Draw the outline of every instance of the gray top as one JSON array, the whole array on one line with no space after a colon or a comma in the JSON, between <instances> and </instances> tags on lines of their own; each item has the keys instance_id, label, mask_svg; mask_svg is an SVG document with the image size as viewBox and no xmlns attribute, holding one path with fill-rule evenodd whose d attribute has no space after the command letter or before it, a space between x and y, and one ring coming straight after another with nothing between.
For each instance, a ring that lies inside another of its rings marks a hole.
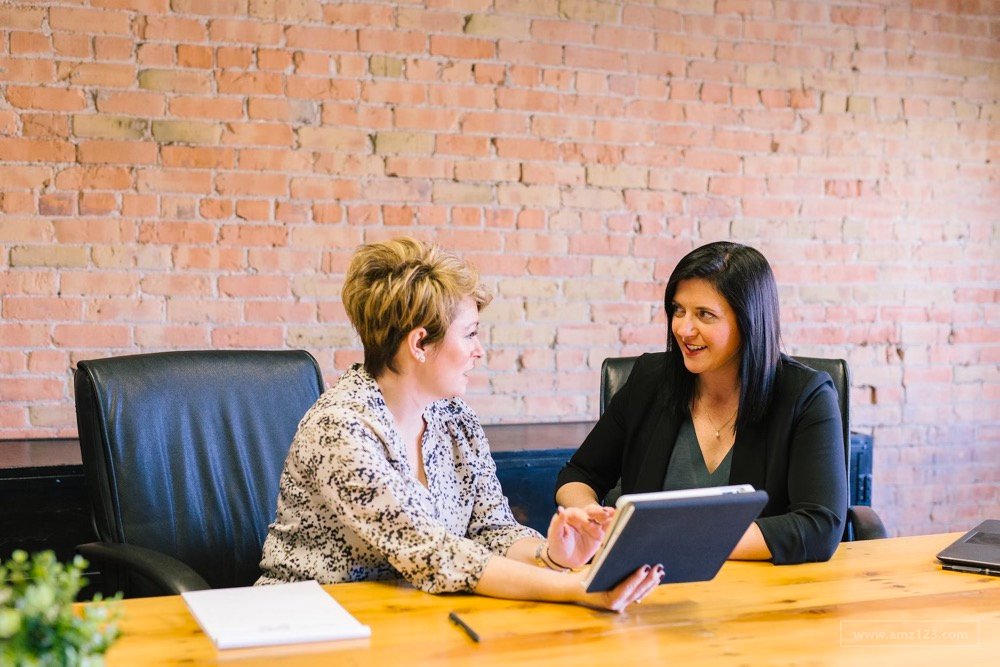
<instances>
[{"instance_id":1,"label":"gray top","mask_svg":"<svg viewBox=\"0 0 1000 667\"><path fill-rule=\"evenodd\" d=\"M690 416L681 423L675 445L668 464L663 484L663 490L675 490L721 486L729 484L733 448L731 448L714 472L709 472L699 445L692 420Z\"/></svg>"}]
</instances>

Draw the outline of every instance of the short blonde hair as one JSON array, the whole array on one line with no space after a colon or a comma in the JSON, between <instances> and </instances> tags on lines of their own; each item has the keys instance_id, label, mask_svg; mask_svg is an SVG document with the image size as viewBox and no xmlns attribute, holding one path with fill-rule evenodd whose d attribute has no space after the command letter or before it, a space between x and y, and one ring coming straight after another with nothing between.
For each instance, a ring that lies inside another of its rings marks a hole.
<instances>
[{"instance_id":1,"label":"short blonde hair","mask_svg":"<svg viewBox=\"0 0 1000 667\"><path fill-rule=\"evenodd\" d=\"M493 297L482 284L475 269L456 255L441 248L409 237L400 237L388 241L361 246L355 254L348 268L342 292L342 299L349 318L364 347L364 367L376 379L387 369L398 373L393 361L399 347L409 332L420 327L426 328L425 345L441 341L455 317L459 303L466 297L472 297L480 311Z\"/></svg>"}]
</instances>

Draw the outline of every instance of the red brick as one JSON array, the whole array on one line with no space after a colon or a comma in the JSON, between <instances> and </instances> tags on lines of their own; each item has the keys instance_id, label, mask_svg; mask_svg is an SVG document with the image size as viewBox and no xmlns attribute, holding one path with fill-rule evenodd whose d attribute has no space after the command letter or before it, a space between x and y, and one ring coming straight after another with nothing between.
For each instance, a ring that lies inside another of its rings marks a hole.
<instances>
[{"instance_id":1,"label":"red brick","mask_svg":"<svg viewBox=\"0 0 1000 667\"><path fill-rule=\"evenodd\" d=\"M833 23L839 23L857 27L862 26L876 28L884 27L885 21L885 15L884 10L876 8L870 8L839 6L830 7L830 17Z\"/></svg>"},{"instance_id":2,"label":"red brick","mask_svg":"<svg viewBox=\"0 0 1000 667\"><path fill-rule=\"evenodd\" d=\"M210 338L212 347L231 348L281 348L284 342L284 337L281 327L271 326L238 326L236 327L217 327L212 330Z\"/></svg>"},{"instance_id":3,"label":"red brick","mask_svg":"<svg viewBox=\"0 0 1000 667\"><path fill-rule=\"evenodd\" d=\"M448 106L475 109L493 109L496 105L495 97L493 89L471 86L453 86L437 85L431 87L428 92L428 103L434 106Z\"/></svg>"},{"instance_id":4,"label":"red brick","mask_svg":"<svg viewBox=\"0 0 1000 667\"><path fill-rule=\"evenodd\" d=\"M97 86L111 88L125 88L130 86L134 83L136 76L136 66L129 64L95 63L83 63L64 66L61 62L57 73L61 80L68 80L72 85L87 86Z\"/></svg>"},{"instance_id":5,"label":"red brick","mask_svg":"<svg viewBox=\"0 0 1000 667\"><path fill-rule=\"evenodd\" d=\"M59 400L63 398L63 381L59 379L45 378L24 378L14 377L4 379L4 382L0 383L0 401L24 401L29 402L38 401Z\"/></svg>"},{"instance_id":6,"label":"red brick","mask_svg":"<svg viewBox=\"0 0 1000 667\"><path fill-rule=\"evenodd\" d=\"M79 212L81 216L107 215L117 210L117 198L113 193L80 193L78 207Z\"/></svg>"},{"instance_id":7,"label":"red brick","mask_svg":"<svg viewBox=\"0 0 1000 667\"><path fill-rule=\"evenodd\" d=\"M277 73L228 71L216 72L215 77L219 93L233 95L260 96L272 96L281 94L283 90L283 77Z\"/></svg>"},{"instance_id":8,"label":"red brick","mask_svg":"<svg viewBox=\"0 0 1000 667\"><path fill-rule=\"evenodd\" d=\"M182 349L194 349L210 347L209 333L204 327L196 326L164 325L154 324L137 324L134 329L135 343L142 349L159 350Z\"/></svg>"},{"instance_id":9,"label":"red brick","mask_svg":"<svg viewBox=\"0 0 1000 667\"><path fill-rule=\"evenodd\" d=\"M204 270L241 271L246 269L247 265L244 249L240 248L199 247L181 246L173 250L173 259L175 267L180 270L186 270L191 269Z\"/></svg>"},{"instance_id":10,"label":"red brick","mask_svg":"<svg viewBox=\"0 0 1000 667\"><path fill-rule=\"evenodd\" d=\"M490 143L487 137L466 136L458 135L442 135L437 136L435 143L435 152L444 155L457 155L467 157L478 157L483 158L490 155Z\"/></svg>"},{"instance_id":11,"label":"red brick","mask_svg":"<svg viewBox=\"0 0 1000 667\"><path fill-rule=\"evenodd\" d=\"M6 296L3 302L3 318L22 321L43 321L47 322L80 320L82 313L82 304L80 300L61 296L57 298L41 298L37 296L24 297Z\"/></svg>"},{"instance_id":12,"label":"red brick","mask_svg":"<svg viewBox=\"0 0 1000 667\"><path fill-rule=\"evenodd\" d=\"M209 23L209 39L218 42L230 42L240 44L275 45L281 43L283 36L282 26L278 24L251 20L231 20L214 18ZM202 0L182 0L196 4L201 4ZM238 9L231 14L240 15ZM244 0L235 0L239 3Z\"/></svg>"},{"instance_id":13,"label":"red brick","mask_svg":"<svg viewBox=\"0 0 1000 667\"><path fill-rule=\"evenodd\" d=\"M212 223L189 221L185 222L160 220L155 222L144 222L140 224L138 240L142 243L189 244L201 244L214 243L216 239L216 227Z\"/></svg>"},{"instance_id":14,"label":"red brick","mask_svg":"<svg viewBox=\"0 0 1000 667\"><path fill-rule=\"evenodd\" d=\"M267 71L284 71L292 66L294 59L292 54L285 50L271 49L259 49L257 55L257 65L259 69ZM309 60L315 59L318 63L326 63L329 68L329 59L325 57L314 57ZM308 70L304 70L296 61L296 71L300 73L307 73ZM307 55L297 51L296 56Z\"/></svg>"},{"instance_id":15,"label":"red brick","mask_svg":"<svg viewBox=\"0 0 1000 667\"><path fill-rule=\"evenodd\" d=\"M10 32L10 53L13 55L38 54L49 53L52 49L52 44L49 37L40 33L26 32Z\"/></svg>"},{"instance_id":16,"label":"red brick","mask_svg":"<svg viewBox=\"0 0 1000 667\"><path fill-rule=\"evenodd\" d=\"M146 69L139 72L138 79L138 84L141 89L159 91L171 93L208 94L212 92L212 81L208 74L189 70Z\"/></svg>"},{"instance_id":17,"label":"red brick","mask_svg":"<svg viewBox=\"0 0 1000 667\"><path fill-rule=\"evenodd\" d=\"M461 129L466 133L480 133L505 135L520 134L526 134L529 126L529 118L526 114L495 112L477 112L473 111L462 115Z\"/></svg>"},{"instance_id":18,"label":"red brick","mask_svg":"<svg viewBox=\"0 0 1000 667\"><path fill-rule=\"evenodd\" d=\"M132 37L98 36L94 38L94 52L95 58L99 61L107 61L126 62L131 60L135 45ZM101 3L94 3L95 7Z\"/></svg>"},{"instance_id":19,"label":"red brick","mask_svg":"<svg viewBox=\"0 0 1000 667\"><path fill-rule=\"evenodd\" d=\"M313 250L294 250L286 248L262 248L250 248L247 254L249 267L256 271L267 272L297 273L302 271L304 267L318 266L317 257L321 254L319 249ZM346 270L346 261L339 271Z\"/></svg>"},{"instance_id":20,"label":"red brick","mask_svg":"<svg viewBox=\"0 0 1000 667\"><path fill-rule=\"evenodd\" d=\"M117 348L126 347L131 341L131 327L127 325L89 324L54 324L52 338L53 342L62 347L70 349L89 348Z\"/></svg>"},{"instance_id":21,"label":"red brick","mask_svg":"<svg viewBox=\"0 0 1000 667\"><path fill-rule=\"evenodd\" d=\"M254 53L252 49L247 47L219 47L216 51L216 64L217 68L222 69L234 68L239 69L246 69L252 66L254 59Z\"/></svg>"},{"instance_id":22,"label":"red brick","mask_svg":"<svg viewBox=\"0 0 1000 667\"><path fill-rule=\"evenodd\" d=\"M54 53L62 57L86 59L92 57L92 49L93 37L89 34L77 34L57 32L52 34L52 40Z\"/></svg>"},{"instance_id":23,"label":"red brick","mask_svg":"<svg viewBox=\"0 0 1000 667\"><path fill-rule=\"evenodd\" d=\"M459 180L470 180L456 177L456 160L449 158L397 156L388 156L385 161L385 176L411 178L438 178L449 179L454 176Z\"/></svg>"},{"instance_id":24,"label":"red brick","mask_svg":"<svg viewBox=\"0 0 1000 667\"><path fill-rule=\"evenodd\" d=\"M209 194L212 190L212 179L210 174L201 172L181 170L140 169L137 175L137 187L139 191L174 192Z\"/></svg>"},{"instance_id":25,"label":"red brick","mask_svg":"<svg viewBox=\"0 0 1000 667\"><path fill-rule=\"evenodd\" d=\"M242 316L242 308L239 302L214 300L190 299L179 299L171 298L167 303L167 322L183 324L206 323L238 323ZM157 320L162 321L162 317Z\"/></svg>"},{"instance_id":26,"label":"red brick","mask_svg":"<svg viewBox=\"0 0 1000 667\"><path fill-rule=\"evenodd\" d=\"M540 91L526 90L514 90L502 88L496 91L498 109L512 109L530 112L543 112L554 113L559 111L560 99L556 94Z\"/></svg>"},{"instance_id":27,"label":"red brick","mask_svg":"<svg viewBox=\"0 0 1000 667\"><path fill-rule=\"evenodd\" d=\"M297 323L309 323L316 322L316 303L284 303L260 301L246 303L245 318L248 323L260 322Z\"/></svg>"},{"instance_id":28,"label":"red brick","mask_svg":"<svg viewBox=\"0 0 1000 667\"><path fill-rule=\"evenodd\" d=\"M105 271L63 271L61 278L61 290L63 294L87 296L87 295L126 296L136 294L139 282L139 277L133 273Z\"/></svg>"},{"instance_id":29,"label":"red brick","mask_svg":"<svg viewBox=\"0 0 1000 667\"><path fill-rule=\"evenodd\" d=\"M175 96L169 101L169 115L174 118L191 118L225 120L241 120L243 116L243 101L236 98Z\"/></svg>"},{"instance_id":30,"label":"red brick","mask_svg":"<svg viewBox=\"0 0 1000 667\"><path fill-rule=\"evenodd\" d=\"M273 216L272 206L270 200L255 200L241 199L236 201L235 213L238 218L252 222L268 222L272 220Z\"/></svg>"},{"instance_id":31,"label":"red brick","mask_svg":"<svg viewBox=\"0 0 1000 667\"><path fill-rule=\"evenodd\" d=\"M283 174L252 174L244 172L219 174L215 180L215 186L218 193L222 195L277 196L288 196L290 178Z\"/></svg>"},{"instance_id":32,"label":"red brick","mask_svg":"<svg viewBox=\"0 0 1000 667\"><path fill-rule=\"evenodd\" d=\"M459 126L459 120L463 114L456 109L420 108L405 108L396 110L394 117L396 129L416 129L435 130L445 132L455 132Z\"/></svg>"},{"instance_id":33,"label":"red brick","mask_svg":"<svg viewBox=\"0 0 1000 667\"><path fill-rule=\"evenodd\" d=\"M313 161L312 153L297 151L262 149L252 149L246 148L239 151L239 165L242 170L263 171L302 172L310 171Z\"/></svg>"},{"instance_id":34,"label":"red brick","mask_svg":"<svg viewBox=\"0 0 1000 667\"><path fill-rule=\"evenodd\" d=\"M38 109L50 111L76 111L86 109L87 101L82 90L78 89L48 88L35 86L27 87L8 85L6 91L6 99L15 107L25 109Z\"/></svg>"},{"instance_id":35,"label":"red brick","mask_svg":"<svg viewBox=\"0 0 1000 667\"><path fill-rule=\"evenodd\" d=\"M232 169L236 162L236 149L228 148L202 147L167 145L162 147L161 152L163 166L193 169Z\"/></svg>"},{"instance_id":36,"label":"red brick","mask_svg":"<svg viewBox=\"0 0 1000 667\"><path fill-rule=\"evenodd\" d=\"M49 347L51 343L50 331L51 327L48 323L44 324L5 323L0 320L0 340L4 341L5 346L23 348ZM21 397L17 400L26 400Z\"/></svg>"},{"instance_id":37,"label":"red brick","mask_svg":"<svg viewBox=\"0 0 1000 667\"><path fill-rule=\"evenodd\" d=\"M159 117L164 115L166 108L165 96L160 93L123 91L100 91L96 96L96 102L97 110L102 113L135 115L153 117Z\"/></svg>"},{"instance_id":38,"label":"red brick","mask_svg":"<svg viewBox=\"0 0 1000 667\"><path fill-rule=\"evenodd\" d=\"M243 225L223 225L220 230L218 242L222 245L255 246L263 246L274 247L288 245L289 229L283 225L257 225L245 224Z\"/></svg>"},{"instance_id":39,"label":"red brick","mask_svg":"<svg viewBox=\"0 0 1000 667\"><path fill-rule=\"evenodd\" d=\"M345 80L331 79L327 77L311 77L289 76L285 78L285 89L288 96L294 98L302 98L322 100L350 100L357 98L358 83L353 80Z\"/></svg>"},{"instance_id":40,"label":"red brick","mask_svg":"<svg viewBox=\"0 0 1000 667\"><path fill-rule=\"evenodd\" d=\"M187 296L207 296L212 293L211 280L207 275L187 274L166 275L150 273L141 279L141 290L148 295L158 295L174 297Z\"/></svg>"},{"instance_id":41,"label":"red brick","mask_svg":"<svg viewBox=\"0 0 1000 667\"><path fill-rule=\"evenodd\" d=\"M83 32L91 34L114 34L127 35L131 33L131 18L127 13L123 12L57 7L49 9L48 21L50 27L54 30L76 32Z\"/></svg>"},{"instance_id":42,"label":"red brick","mask_svg":"<svg viewBox=\"0 0 1000 667\"><path fill-rule=\"evenodd\" d=\"M76 204L75 197L69 193L51 193L39 195L38 209L40 214L44 216L65 216L74 214L76 211Z\"/></svg>"},{"instance_id":43,"label":"red brick","mask_svg":"<svg viewBox=\"0 0 1000 667\"><path fill-rule=\"evenodd\" d=\"M492 40L445 35L430 35L429 52L432 56L450 58L490 60L494 58L496 53L496 44Z\"/></svg>"},{"instance_id":44,"label":"red brick","mask_svg":"<svg viewBox=\"0 0 1000 667\"><path fill-rule=\"evenodd\" d=\"M422 53L426 44L426 37L421 31L392 30L361 29L358 33L358 49L365 52L384 53Z\"/></svg>"},{"instance_id":45,"label":"red brick","mask_svg":"<svg viewBox=\"0 0 1000 667\"><path fill-rule=\"evenodd\" d=\"M221 296L227 297L250 298L275 297L286 297L291 294L289 280L286 276L258 276L221 276L218 281L219 292Z\"/></svg>"},{"instance_id":46,"label":"red brick","mask_svg":"<svg viewBox=\"0 0 1000 667\"><path fill-rule=\"evenodd\" d=\"M332 180L327 177L295 177L291 179L290 188L291 197L295 199L335 200L342 199L357 199L360 195L362 187L356 180ZM400 195L404 197L416 192L410 186L399 184L398 189L408 194ZM386 187L385 198L390 198L390 190Z\"/></svg>"},{"instance_id":47,"label":"red brick","mask_svg":"<svg viewBox=\"0 0 1000 667\"><path fill-rule=\"evenodd\" d=\"M158 43L144 43L139 45L136 50L136 62L144 68L159 68L161 71L169 69L175 66L175 51L172 44Z\"/></svg>"},{"instance_id":48,"label":"red brick","mask_svg":"<svg viewBox=\"0 0 1000 667\"><path fill-rule=\"evenodd\" d=\"M177 54L176 58L178 66L185 68L210 69L213 65L214 55L212 48L204 45L184 44L177 45Z\"/></svg>"}]
</instances>

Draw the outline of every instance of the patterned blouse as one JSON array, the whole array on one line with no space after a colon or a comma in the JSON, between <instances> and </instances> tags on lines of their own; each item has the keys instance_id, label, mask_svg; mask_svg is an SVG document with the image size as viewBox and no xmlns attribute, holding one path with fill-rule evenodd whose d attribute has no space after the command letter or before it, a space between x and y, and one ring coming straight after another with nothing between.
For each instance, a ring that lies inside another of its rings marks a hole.
<instances>
[{"instance_id":1,"label":"patterned blouse","mask_svg":"<svg viewBox=\"0 0 1000 667\"><path fill-rule=\"evenodd\" d=\"M483 430L472 409L459 398L436 401L424 410L426 426L422 444L427 488L417 480L376 381L358 364L321 396L300 422L280 479L276 520L271 524L263 548L260 584L312 579L327 583L405 578L416 587L430 593L472 591L492 554L503 555L516 540L540 535L534 530L516 523L501 489Z\"/></svg>"}]
</instances>

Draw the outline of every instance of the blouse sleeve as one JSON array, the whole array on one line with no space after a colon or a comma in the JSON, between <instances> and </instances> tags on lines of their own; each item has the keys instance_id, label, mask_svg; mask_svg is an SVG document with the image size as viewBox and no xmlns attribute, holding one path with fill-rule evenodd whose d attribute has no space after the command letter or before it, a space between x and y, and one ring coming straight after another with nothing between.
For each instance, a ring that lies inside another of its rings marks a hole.
<instances>
[{"instance_id":1,"label":"blouse sleeve","mask_svg":"<svg viewBox=\"0 0 1000 667\"><path fill-rule=\"evenodd\" d=\"M487 438L478 420L470 409L465 409L462 429L468 434L469 470L473 477L472 484L474 496L473 510L469 525L468 536L494 553L505 554L513 543L524 538L541 538L540 534L535 530L520 524L515 520L507 499L504 495L497 474L495 463L489 451Z\"/></svg>"},{"instance_id":2,"label":"blouse sleeve","mask_svg":"<svg viewBox=\"0 0 1000 667\"><path fill-rule=\"evenodd\" d=\"M435 517L435 510L430 498L421 498L421 490L394 468L386 456L386 450L380 437L383 427L357 414L340 411L326 414L314 424L304 424L297 438L303 438L302 446L295 449L299 469L311 471L325 503L338 511L343 524L378 552L408 581L421 590L431 593L472 591L492 554L487 547L471 539L452 535Z\"/></svg>"}]
</instances>

